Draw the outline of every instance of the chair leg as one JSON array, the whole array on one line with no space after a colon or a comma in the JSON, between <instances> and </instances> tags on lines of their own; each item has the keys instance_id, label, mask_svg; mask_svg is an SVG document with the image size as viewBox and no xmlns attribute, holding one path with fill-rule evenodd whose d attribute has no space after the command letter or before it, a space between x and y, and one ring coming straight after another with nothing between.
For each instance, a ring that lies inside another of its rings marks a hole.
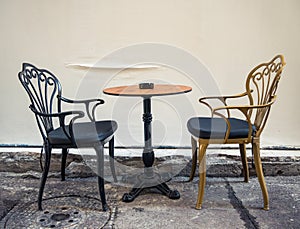
<instances>
[{"instance_id":1,"label":"chair leg","mask_svg":"<svg viewBox=\"0 0 300 229\"><path fill-rule=\"evenodd\" d=\"M50 166L51 156L51 150L52 150L48 143L46 143L44 144L45 154L45 163L44 168L41 179L40 184L39 192L38 197L38 209L41 210L42 210L42 200L44 189L46 182Z\"/></svg>"},{"instance_id":2,"label":"chair leg","mask_svg":"<svg viewBox=\"0 0 300 229\"><path fill-rule=\"evenodd\" d=\"M94 146L97 156L97 170L98 182L98 186L100 197L102 203L102 207L103 211L104 211L108 210L108 206L106 202L105 192L104 183L104 154L103 145L99 144L99 145Z\"/></svg>"},{"instance_id":3,"label":"chair leg","mask_svg":"<svg viewBox=\"0 0 300 229\"><path fill-rule=\"evenodd\" d=\"M239 144L240 153L243 167L244 182L249 182L249 172L247 159L246 150L246 145L244 144Z\"/></svg>"},{"instance_id":4,"label":"chair leg","mask_svg":"<svg viewBox=\"0 0 300 229\"><path fill-rule=\"evenodd\" d=\"M117 182L117 178L115 169L114 160L114 136L109 142L109 156L110 168L112 173L113 179L114 177L114 182Z\"/></svg>"},{"instance_id":5,"label":"chair leg","mask_svg":"<svg viewBox=\"0 0 300 229\"><path fill-rule=\"evenodd\" d=\"M64 148L62 150L61 165L61 181L65 181L65 174L66 162L68 153L68 149Z\"/></svg>"},{"instance_id":6,"label":"chair leg","mask_svg":"<svg viewBox=\"0 0 300 229\"><path fill-rule=\"evenodd\" d=\"M253 148L254 159L256 171L259 183L262 191L264 203L264 210L269 210L269 198L267 189L266 184L263 173L262 165L260 155L260 146L259 142L254 142L252 146Z\"/></svg>"},{"instance_id":7,"label":"chair leg","mask_svg":"<svg viewBox=\"0 0 300 229\"><path fill-rule=\"evenodd\" d=\"M197 160L197 141L192 137L191 137L192 153L192 165L190 174L189 181L192 181L194 177L196 168Z\"/></svg>"},{"instance_id":8,"label":"chair leg","mask_svg":"<svg viewBox=\"0 0 300 229\"><path fill-rule=\"evenodd\" d=\"M208 146L207 144L201 144L199 140L199 175L198 194L196 206L196 209L201 209L202 207L202 203L205 189L206 177L206 150Z\"/></svg>"}]
</instances>

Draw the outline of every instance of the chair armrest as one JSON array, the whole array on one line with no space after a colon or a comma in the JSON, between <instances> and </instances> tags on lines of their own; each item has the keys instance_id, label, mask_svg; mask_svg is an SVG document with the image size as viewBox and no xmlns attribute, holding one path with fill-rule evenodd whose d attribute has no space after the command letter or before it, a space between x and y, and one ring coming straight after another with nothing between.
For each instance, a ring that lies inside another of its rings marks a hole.
<instances>
[{"instance_id":1,"label":"chair armrest","mask_svg":"<svg viewBox=\"0 0 300 229\"><path fill-rule=\"evenodd\" d=\"M87 115L91 121L96 121L95 111L98 105L104 104L104 100L100 99L92 99L78 100L74 100L67 98L61 96L59 99L64 102L74 104L84 104L85 106L86 111ZM95 104L91 107L90 107L93 102Z\"/></svg>"},{"instance_id":2,"label":"chair armrest","mask_svg":"<svg viewBox=\"0 0 300 229\"><path fill-rule=\"evenodd\" d=\"M56 113L48 114L49 113L44 113L37 111L33 105L30 105L29 108L34 112L36 116L44 117L45 118L49 117L50 118L55 117L59 118L59 123L67 137L72 141L74 141L73 129L73 125L76 120L84 117L84 112L80 111L68 111ZM71 116L71 115L75 116L69 121L69 134L66 130L66 126L65 121L66 116ZM41 125L38 121L38 124L41 130Z\"/></svg>"},{"instance_id":3,"label":"chair armrest","mask_svg":"<svg viewBox=\"0 0 300 229\"><path fill-rule=\"evenodd\" d=\"M212 109L212 116L216 115L224 119L227 125L227 129L224 141L226 142L228 140L231 127L228 118L230 117L227 117L219 112L221 110L222 110L226 109L227 111L232 110L237 110L239 111L245 116L246 120L248 123L249 130L251 129L252 129L251 116L253 108L254 109L261 109L269 107L275 102L276 98L276 96L274 96L271 100L271 101L265 104L261 105L243 105L231 106L227 106L219 107ZM249 131L248 136L248 140L250 143L251 135L252 133ZM264 122L262 127L260 129L260 133L263 128L264 128L265 122Z\"/></svg>"},{"instance_id":4,"label":"chair armrest","mask_svg":"<svg viewBox=\"0 0 300 229\"><path fill-rule=\"evenodd\" d=\"M276 96L274 96L271 100L271 101L265 104L259 105L245 105L229 106L225 106L221 107L213 108L212 113L214 113L219 110L227 109L231 110L232 109L237 109L241 111L243 112L241 113L247 114L250 109L254 109L265 108L270 106L275 102L276 98Z\"/></svg>"},{"instance_id":5,"label":"chair armrest","mask_svg":"<svg viewBox=\"0 0 300 229\"><path fill-rule=\"evenodd\" d=\"M248 95L248 92L246 92L242 93L233 95L221 96L213 96L203 97L199 99L199 102L207 106L210 110L212 112L214 108L212 106L209 102L209 100L218 100L222 102L224 106L228 106L227 101L227 99L231 99L240 98ZM230 113L228 109L227 112L228 117L230 117ZM254 90L251 90L251 94L252 92Z\"/></svg>"}]
</instances>

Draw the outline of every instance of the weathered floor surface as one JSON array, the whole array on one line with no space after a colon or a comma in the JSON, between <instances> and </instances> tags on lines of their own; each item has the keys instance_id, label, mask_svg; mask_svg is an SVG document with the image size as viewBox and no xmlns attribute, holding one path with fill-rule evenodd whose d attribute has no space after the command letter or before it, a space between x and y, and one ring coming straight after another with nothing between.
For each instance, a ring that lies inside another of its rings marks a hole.
<instances>
[{"instance_id":1,"label":"weathered floor surface","mask_svg":"<svg viewBox=\"0 0 300 229\"><path fill-rule=\"evenodd\" d=\"M101 204L98 197L97 181L95 177L89 178L78 178L72 179L68 178L63 182L56 178L49 178L46 185L43 204L43 211L38 211L36 203L39 181L34 175L7 173L2 172L0 176L0 228L125 228L238 228L300 228L300 181L299 176L277 176L273 177L267 176L266 180L270 198L270 211L265 211L261 209L263 201L260 188L256 177L251 177L250 183L244 183L242 178L220 178L208 177L206 186L203 207L202 211L194 208L197 196L197 179L192 182L186 182L187 177L177 177L168 183L172 188L176 188L181 194L180 200L170 200L165 196L149 191L143 193L130 203L125 203L121 201L123 193L128 192L130 188L107 183L106 190L110 211L101 212Z\"/></svg>"}]
</instances>

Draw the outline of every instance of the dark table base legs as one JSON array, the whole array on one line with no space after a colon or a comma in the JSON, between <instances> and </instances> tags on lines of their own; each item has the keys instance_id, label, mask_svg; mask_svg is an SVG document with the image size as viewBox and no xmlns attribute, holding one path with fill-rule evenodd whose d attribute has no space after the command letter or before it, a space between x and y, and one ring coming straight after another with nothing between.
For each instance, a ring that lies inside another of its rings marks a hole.
<instances>
[{"instance_id":1,"label":"dark table base legs","mask_svg":"<svg viewBox=\"0 0 300 229\"><path fill-rule=\"evenodd\" d=\"M137 179L134 186L130 192L123 195L122 200L124 202L130 202L134 200L143 190L150 189L156 189L171 199L179 199L180 197L180 193L176 190L171 190L165 182L164 182L159 174L152 172L152 168L148 168L148 172L146 167L145 168L145 173L141 174L136 177Z\"/></svg>"},{"instance_id":2,"label":"dark table base legs","mask_svg":"<svg viewBox=\"0 0 300 229\"><path fill-rule=\"evenodd\" d=\"M144 128L144 141L143 162L145 166L143 173L135 177L138 178L133 182L134 184L133 189L129 193L125 193L121 199L125 202L130 202L134 200L143 190L147 189L154 188L158 190L163 194L167 196L171 199L180 199L180 193L176 190L172 190L168 187L166 183L165 184L166 179L162 179L160 174L154 172L152 166L155 158L153 150L151 136L152 136L151 125L152 120L151 107L151 97L144 97L143 102L143 108L144 112L143 116Z\"/></svg>"}]
</instances>

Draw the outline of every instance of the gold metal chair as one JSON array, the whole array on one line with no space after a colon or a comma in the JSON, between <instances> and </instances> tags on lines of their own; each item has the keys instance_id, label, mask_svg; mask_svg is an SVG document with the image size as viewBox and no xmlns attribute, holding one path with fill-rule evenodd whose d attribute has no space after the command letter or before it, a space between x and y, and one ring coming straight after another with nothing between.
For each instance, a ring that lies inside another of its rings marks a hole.
<instances>
[{"instance_id":1,"label":"gold metal chair","mask_svg":"<svg viewBox=\"0 0 300 229\"><path fill-rule=\"evenodd\" d=\"M260 155L260 136L266 124L270 112L271 106L275 101L278 84L285 64L283 55L276 55L270 62L261 64L254 68L248 75L246 82L246 91L242 94L227 96L204 97L199 99L199 102L205 104L211 110L211 117L194 117L188 120L187 125L188 129L191 134L192 152L192 167L189 181L192 181L195 173L197 161L197 140L199 143L199 175L198 196L196 205L196 209L201 209L203 199L206 180L206 150L209 144L239 144L239 146L244 173L244 181L249 182L249 174L246 153L246 144L251 143L253 152L255 167L259 182L262 191L264 203L264 210L269 210L269 200L268 193L263 173ZM232 99L236 99L248 96L249 105L228 105L228 101ZM214 108L212 105L212 100L217 100L223 104L219 107ZM245 118L239 118L233 117L233 111L237 111Z\"/></svg>"}]
</instances>

